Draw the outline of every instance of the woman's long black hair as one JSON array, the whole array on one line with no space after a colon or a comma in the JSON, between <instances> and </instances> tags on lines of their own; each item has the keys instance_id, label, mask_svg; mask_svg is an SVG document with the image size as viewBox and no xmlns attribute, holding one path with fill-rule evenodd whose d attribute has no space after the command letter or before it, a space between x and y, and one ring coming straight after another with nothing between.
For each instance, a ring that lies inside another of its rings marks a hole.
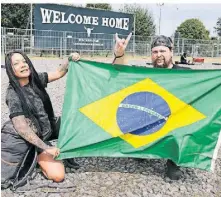
<instances>
[{"instance_id":1,"label":"woman's long black hair","mask_svg":"<svg viewBox=\"0 0 221 197\"><path fill-rule=\"evenodd\" d=\"M52 120L54 117L54 113L50 98L44 87L41 82L37 73L32 63L26 54L18 50L14 50L14 51L7 53L5 59L5 64L6 70L9 80L10 85L13 87L19 98L21 102L23 108L29 117L33 116L36 112L34 107L31 103L31 101L29 101L27 96L20 85L18 79L15 75L12 67L12 63L11 58L14 53L18 53L22 55L29 66L30 71L29 82L30 85L33 89L39 96L43 102L44 108L48 116L51 123L52 125Z\"/></svg>"}]
</instances>

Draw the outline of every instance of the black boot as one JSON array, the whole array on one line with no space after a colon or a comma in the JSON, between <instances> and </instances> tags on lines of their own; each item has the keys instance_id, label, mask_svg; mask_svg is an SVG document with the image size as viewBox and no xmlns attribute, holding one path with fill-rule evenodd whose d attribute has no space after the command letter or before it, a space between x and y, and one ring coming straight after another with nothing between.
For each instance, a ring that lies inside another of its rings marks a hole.
<instances>
[{"instance_id":1,"label":"black boot","mask_svg":"<svg viewBox=\"0 0 221 197\"><path fill-rule=\"evenodd\" d=\"M64 160L64 165L67 167L72 168L76 170L80 168L80 165L72 158L70 159L64 159L63 162Z\"/></svg>"},{"instance_id":2,"label":"black boot","mask_svg":"<svg viewBox=\"0 0 221 197\"><path fill-rule=\"evenodd\" d=\"M166 173L168 177L172 180L179 180L182 175L182 171L181 171L179 166L178 166L171 160L167 160L166 166L167 164L167 169Z\"/></svg>"}]
</instances>

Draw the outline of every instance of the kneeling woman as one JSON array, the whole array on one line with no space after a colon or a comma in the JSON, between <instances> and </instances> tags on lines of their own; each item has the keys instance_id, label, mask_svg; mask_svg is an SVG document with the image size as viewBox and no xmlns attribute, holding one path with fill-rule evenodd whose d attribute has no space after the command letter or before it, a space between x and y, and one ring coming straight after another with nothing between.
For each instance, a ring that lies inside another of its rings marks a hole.
<instances>
[{"instance_id":1,"label":"kneeling woman","mask_svg":"<svg viewBox=\"0 0 221 197\"><path fill-rule=\"evenodd\" d=\"M60 65L55 72L47 73L37 73L28 57L23 53L19 51L14 51L7 54L5 58L5 64L6 70L9 80L6 96L6 103L8 106L11 119L4 124L1 130L1 150L2 154L1 161L2 170L1 177L1 182L3 183L9 179L13 179L21 161L30 146L34 146L37 147L38 153L37 159L43 173L47 178L57 182L63 181L65 175L65 171L63 163L54 159L55 157L59 155L59 149L50 145L47 141L53 138L58 138L58 132L55 128L55 118L51 102L49 96L46 91L47 84L64 76L67 73L68 59L64 64ZM76 53L75 53L70 56L73 61L77 61L81 57Z\"/></svg>"}]
</instances>

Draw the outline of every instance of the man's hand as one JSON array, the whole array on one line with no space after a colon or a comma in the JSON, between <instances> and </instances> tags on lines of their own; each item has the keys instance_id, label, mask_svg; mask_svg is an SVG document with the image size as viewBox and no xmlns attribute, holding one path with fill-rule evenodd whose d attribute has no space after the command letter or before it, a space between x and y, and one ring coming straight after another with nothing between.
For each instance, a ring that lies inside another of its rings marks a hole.
<instances>
[{"instance_id":1,"label":"man's hand","mask_svg":"<svg viewBox=\"0 0 221 197\"><path fill-rule=\"evenodd\" d=\"M114 48L114 52L117 57L120 56L124 55L126 47L127 47L128 43L129 42L132 35L132 33L130 33L126 39L126 41L124 38L122 39L119 38L117 33L116 32L115 37L116 43Z\"/></svg>"}]
</instances>

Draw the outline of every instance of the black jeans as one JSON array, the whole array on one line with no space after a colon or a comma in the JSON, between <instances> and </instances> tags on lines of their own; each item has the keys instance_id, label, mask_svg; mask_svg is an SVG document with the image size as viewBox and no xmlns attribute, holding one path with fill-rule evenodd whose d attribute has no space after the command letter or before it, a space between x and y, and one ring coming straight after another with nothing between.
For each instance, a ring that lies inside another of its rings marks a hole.
<instances>
[{"instance_id":1,"label":"black jeans","mask_svg":"<svg viewBox=\"0 0 221 197\"><path fill-rule=\"evenodd\" d=\"M53 146L52 145L49 141L53 140L57 140L58 139L60 126L61 120L60 115L59 117L55 117L53 120L52 129L52 133L50 137L45 141L43 142L49 146ZM40 149L42 148L37 148L38 155L39 154L41 153L45 150Z\"/></svg>"},{"instance_id":2,"label":"black jeans","mask_svg":"<svg viewBox=\"0 0 221 197\"><path fill-rule=\"evenodd\" d=\"M61 121L61 117L59 116L60 117L55 117L53 121L53 126L52 130L53 130L52 134L49 138L48 140L51 141L49 140L53 140L58 139L60 127Z\"/></svg>"}]
</instances>

